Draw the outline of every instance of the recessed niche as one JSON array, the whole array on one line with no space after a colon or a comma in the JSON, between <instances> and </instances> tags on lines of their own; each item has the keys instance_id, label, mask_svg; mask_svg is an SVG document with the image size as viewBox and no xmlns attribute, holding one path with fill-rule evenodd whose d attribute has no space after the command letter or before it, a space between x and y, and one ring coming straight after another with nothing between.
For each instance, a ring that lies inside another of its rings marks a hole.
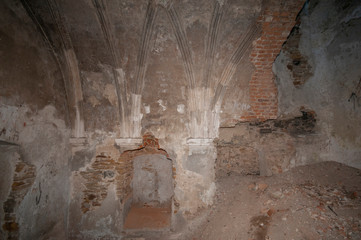
<instances>
[{"instance_id":1,"label":"recessed niche","mask_svg":"<svg viewBox=\"0 0 361 240\"><path fill-rule=\"evenodd\" d=\"M171 222L172 197L174 192L173 185L172 162L166 156L159 154L147 154L135 157L133 161L133 178L131 183L132 193L132 203L129 211L125 219L124 229L135 229L142 230L146 229L151 230L170 228Z\"/></svg>"}]
</instances>

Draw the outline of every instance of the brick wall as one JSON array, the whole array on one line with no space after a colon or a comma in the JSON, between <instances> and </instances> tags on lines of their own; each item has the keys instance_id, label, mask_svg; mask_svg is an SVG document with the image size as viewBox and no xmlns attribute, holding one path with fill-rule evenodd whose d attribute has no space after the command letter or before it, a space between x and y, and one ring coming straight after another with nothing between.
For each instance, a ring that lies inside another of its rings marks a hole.
<instances>
[{"instance_id":1,"label":"brick wall","mask_svg":"<svg viewBox=\"0 0 361 240\"><path fill-rule=\"evenodd\" d=\"M9 196L3 205L4 214L3 219L4 217L4 223L2 227L6 234L8 239L18 239L19 235L19 225L16 217L16 213L21 203L26 195L33 184L36 176L36 171L35 166L32 165L23 161L19 158L16 163L14 175Z\"/></svg>"},{"instance_id":2,"label":"brick wall","mask_svg":"<svg viewBox=\"0 0 361 240\"><path fill-rule=\"evenodd\" d=\"M245 121L252 120L257 120L276 119L278 110L277 88L275 82L275 78L272 69L272 64L279 53L283 45L296 22L296 18L304 3L304 0L294 0L292 1L270 1L265 8L263 14L258 18L258 22L262 27L262 33L260 37L253 42L253 48L250 55L251 61L254 64L255 70L249 83L250 103L251 107L246 115L240 119Z\"/></svg>"}]
</instances>

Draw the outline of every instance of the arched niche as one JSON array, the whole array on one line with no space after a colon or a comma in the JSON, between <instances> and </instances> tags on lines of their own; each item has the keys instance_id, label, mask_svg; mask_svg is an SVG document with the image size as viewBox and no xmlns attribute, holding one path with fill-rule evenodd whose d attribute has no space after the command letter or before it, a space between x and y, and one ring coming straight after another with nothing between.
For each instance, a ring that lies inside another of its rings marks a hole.
<instances>
[{"instance_id":1,"label":"arched niche","mask_svg":"<svg viewBox=\"0 0 361 240\"><path fill-rule=\"evenodd\" d=\"M125 197L126 201L125 214L123 229L132 231L153 230L158 230L169 229L171 226L174 189L174 183L173 179L174 175L172 161L168 156L167 152L159 147L158 140L152 134L147 134L143 136L143 144L137 149L124 152L120 157L124 159L128 159L128 169L131 169L129 173L131 179L124 187L127 197Z\"/></svg>"},{"instance_id":2,"label":"arched niche","mask_svg":"<svg viewBox=\"0 0 361 240\"><path fill-rule=\"evenodd\" d=\"M159 154L147 154L135 157L133 161L133 177L131 185L133 194L133 203L139 206L160 207L165 207L171 205L171 200L174 191L172 182L173 178L172 173L172 163L170 159L163 155Z\"/></svg>"}]
</instances>

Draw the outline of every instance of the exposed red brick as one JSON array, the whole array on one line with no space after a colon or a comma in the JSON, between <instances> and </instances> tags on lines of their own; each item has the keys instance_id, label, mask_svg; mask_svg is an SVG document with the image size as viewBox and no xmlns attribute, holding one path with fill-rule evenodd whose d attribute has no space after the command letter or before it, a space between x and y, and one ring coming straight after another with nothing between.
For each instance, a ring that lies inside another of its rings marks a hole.
<instances>
[{"instance_id":1,"label":"exposed red brick","mask_svg":"<svg viewBox=\"0 0 361 240\"><path fill-rule=\"evenodd\" d=\"M102 155L98 155L95 160L86 171L81 171L80 175L86 180L85 187L83 191L83 198L81 206L83 213L94 209L97 207L101 206L102 201L106 198L109 185L114 182L116 185L116 193L122 203L131 197L132 192L131 187L131 182L133 175L133 161L135 157L150 154L160 154L169 157L166 151L160 148L158 139L148 132L143 137L143 144L136 149L125 151L121 154L118 160L114 160L110 156ZM175 178L175 168L173 168L173 174Z\"/></svg>"},{"instance_id":2,"label":"exposed red brick","mask_svg":"<svg viewBox=\"0 0 361 240\"><path fill-rule=\"evenodd\" d=\"M16 212L21 202L34 182L36 175L36 171L35 166L32 165L23 161L20 161L16 163L14 175L10 193L7 199L3 204L4 216L4 223L2 227L6 233L7 231L8 239L18 239L19 226L16 220Z\"/></svg>"},{"instance_id":3,"label":"exposed red brick","mask_svg":"<svg viewBox=\"0 0 361 240\"><path fill-rule=\"evenodd\" d=\"M278 102L277 97L278 95L277 88L274 81L275 77L272 71L272 64L279 53L290 32L296 21L296 17L305 2L302 0L292 0L285 2L282 6L280 1L274 1L270 2L268 7L263 12L258 19L258 23L262 28L262 33L260 37L253 42L253 48L250 54L250 58L255 67L255 70L249 83L250 88L249 89L250 103L251 107L248 111L247 115L243 116L241 120L247 121L251 119L263 120L270 119L275 119L277 116ZM259 105L259 102L268 102L267 104L263 103Z\"/></svg>"}]
</instances>

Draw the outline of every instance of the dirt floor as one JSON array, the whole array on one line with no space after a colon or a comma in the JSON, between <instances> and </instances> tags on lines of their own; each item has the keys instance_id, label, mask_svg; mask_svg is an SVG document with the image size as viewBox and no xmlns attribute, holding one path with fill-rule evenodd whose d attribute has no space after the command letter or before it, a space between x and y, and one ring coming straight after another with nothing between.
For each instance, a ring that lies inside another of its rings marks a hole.
<instances>
[{"instance_id":1,"label":"dirt floor","mask_svg":"<svg viewBox=\"0 0 361 240\"><path fill-rule=\"evenodd\" d=\"M361 239L361 170L353 168L334 162L326 162L317 164L299 167L285 173L269 177L232 175L232 173L227 177L217 180L217 191L215 203L205 214L201 223L197 223L197 227L190 226L176 233L141 234L132 239L179 239L202 240L264 240L304 240Z\"/></svg>"}]
</instances>

